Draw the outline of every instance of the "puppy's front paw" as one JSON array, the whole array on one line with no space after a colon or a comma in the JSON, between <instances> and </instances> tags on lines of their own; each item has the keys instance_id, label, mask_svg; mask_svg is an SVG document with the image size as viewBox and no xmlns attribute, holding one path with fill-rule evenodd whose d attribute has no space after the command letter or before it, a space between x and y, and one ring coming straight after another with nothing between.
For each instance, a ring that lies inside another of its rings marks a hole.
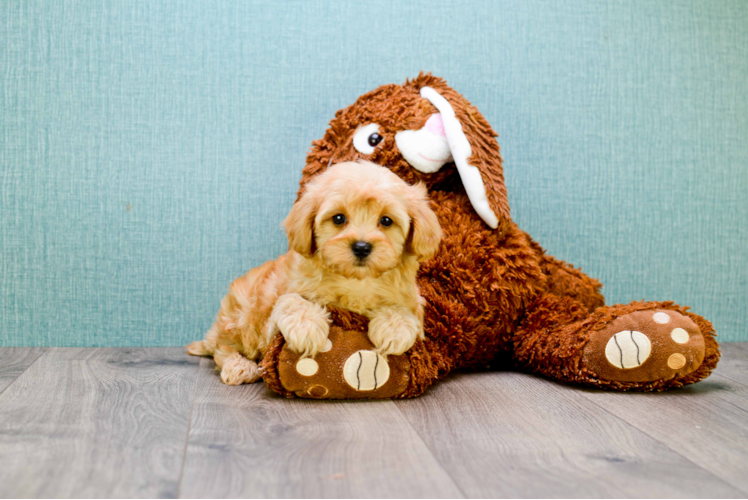
<instances>
[{"instance_id":1,"label":"puppy's front paw","mask_svg":"<svg viewBox=\"0 0 748 500\"><path fill-rule=\"evenodd\" d=\"M303 358L310 357L314 357L326 347L327 340L329 332L329 325L325 319L321 318L301 318L287 317L277 324L286 341L286 345L292 350L301 354Z\"/></svg>"},{"instance_id":2,"label":"puppy's front paw","mask_svg":"<svg viewBox=\"0 0 748 500\"><path fill-rule=\"evenodd\" d=\"M282 333L289 348L295 352L302 354L302 357L313 357L326 347L329 330L329 313L323 308L305 299L297 293L282 295L278 300L271 315L270 322Z\"/></svg>"},{"instance_id":3,"label":"puppy's front paw","mask_svg":"<svg viewBox=\"0 0 748 500\"><path fill-rule=\"evenodd\" d=\"M371 319L369 324L368 335L377 352L385 356L402 354L411 348L417 339L423 336L422 324L415 315L407 311L391 310L383 310Z\"/></svg>"}]
</instances>

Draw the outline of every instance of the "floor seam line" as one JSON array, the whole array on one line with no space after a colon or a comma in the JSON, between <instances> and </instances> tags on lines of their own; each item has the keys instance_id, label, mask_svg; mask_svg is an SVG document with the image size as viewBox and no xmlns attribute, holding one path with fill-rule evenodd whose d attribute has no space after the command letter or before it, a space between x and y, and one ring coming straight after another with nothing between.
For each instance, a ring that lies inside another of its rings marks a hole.
<instances>
[{"instance_id":1,"label":"floor seam line","mask_svg":"<svg viewBox=\"0 0 748 500\"><path fill-rule=\"evenodd\" d=\"M740 385L744 387L748 387L748 383L742 382L744 381L737 380L730 376L722 373L713 373L710 375L725 378Z\"/></svg>"},{"instance_id":2,"label":"floor seam line","mask_svg":"<svg viewBox=\"0 0 748 500\"><path fill-rule=\"evenodd\" d=\"M716 397L726 404L730 405L733 408L744 413L748 413L748 409L738 406L734 403L728 399L726 399L719 394L716 394L715 397ZM724 378L733 382L734 382L743 387L745 387L745 385L741 383L723 375L719 374L712 374L720 378Z\"/></svg>"},{"instance_id":3,"label":"floor seam line","mask_svg":"<svg viewBox=\"0 0 748 500\"><path fill-rule=\"evenodd\" d=\"M397 404L396 400L391 400L396 407L398 412L425 447L429 452L434 460L452 481L456 488L462 495L463 498L470 498L451 474L448 468L441 462L432 449L424 440L419 432L413 425ZM423 397L422 395L417 397Z\"/></svg>"},{"instance_id":4,"label":"floor seam line","mask_svg":"<svg viewBox=\"0 0 748 500\"><path fill-rule=\"evenodd\" d=\"M199 376L202 366L202 358L200 358L197 367L190 411L184 449L177 484L176 498L181 498L181 491L184 471L189 444L191 430L197 391L199 380Z\"/></svg>"},{"instance_id":5,"label":"floor seam line","mask_svg":"<svg viewBox=\"0 0 748 500\"><path fill-rule=\"evenodd\" d=\"M27 370L37 363L42 356L49 351L49 347L44 347L42 352L40 352L38 356L34 359L34 361L27 366L9 385L0 391L0 396L16 383L23 375Z\"/></svg>"}]
</instances>

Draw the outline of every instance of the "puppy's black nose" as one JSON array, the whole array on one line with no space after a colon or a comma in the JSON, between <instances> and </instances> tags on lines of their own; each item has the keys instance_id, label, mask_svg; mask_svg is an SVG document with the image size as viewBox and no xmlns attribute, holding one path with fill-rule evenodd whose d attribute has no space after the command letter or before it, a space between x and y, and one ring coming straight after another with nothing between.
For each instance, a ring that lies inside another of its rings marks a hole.
<instances>
[{"instance_id":1,"label":"puppy's black nose","mask_svg":"<svg viewBox=\"0 0 748 500\"><path fill-rule=\"evenodd\" d=\"M372 251L372 244L364 241L358 241L353 243L351 248L354 254L357 258L362 259L366 258Z\"/></svg>"}]
</instances>

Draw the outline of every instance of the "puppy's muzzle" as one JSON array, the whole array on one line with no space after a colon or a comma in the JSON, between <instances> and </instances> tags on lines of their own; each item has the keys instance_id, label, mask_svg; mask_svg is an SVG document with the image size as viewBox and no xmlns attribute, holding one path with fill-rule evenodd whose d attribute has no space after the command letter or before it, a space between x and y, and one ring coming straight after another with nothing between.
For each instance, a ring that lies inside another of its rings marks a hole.
<instances>
[{"instance_id":1,"label":"puppy's muzzle","mask_svg":"<svg viewBox=\"0 0 748 500\"><path fill-rule=\"evenodd\" d=\"M351 247L353 253L359 260L363 260L371 254L372 250L372 244L368 242L362 241L357 241L352 244Z\"/></svg>"}]
</instances>

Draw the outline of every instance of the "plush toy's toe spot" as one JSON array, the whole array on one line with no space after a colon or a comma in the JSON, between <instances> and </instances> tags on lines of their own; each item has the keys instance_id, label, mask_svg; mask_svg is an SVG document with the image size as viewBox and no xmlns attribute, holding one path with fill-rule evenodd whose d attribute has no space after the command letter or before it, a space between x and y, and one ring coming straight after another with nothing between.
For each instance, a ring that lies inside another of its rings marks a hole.
<instances>
[{"instance_id":1,"label":"plush toy's toe spot","mask_svg":"<svg viewBox=\"0 0 748 500\"><path fill-rule=\"evenodd\" d=\"M651 343L647 336L640 332L636 331L623 331L612 336L608 342L605 351L606 358L614 366L620 369L629 369L641 366L651 353Z\"/></svg>"},{"instance_id":2,"label":"plush toy's toe spot","mask_svg":"<svg viewBox=\"0 0 748 500\"><path fill-rule=\"evenodd\" d=\"M323 348L320 349L320 352L328 352L333 348L332 343L330 339L327 339L325 344Z\"/></svg>"},{"instance_id":3,"label":"plush toy's toe spot","mask_svg":"<svg viewBox=\"0 0 748 500\"><path fill-rule=\"evenodd\" d=\"M652 318L656 323L661 324L665 324L669 323L671 319L669 315L667 313L663 312L660 311L655 313Z\"/></svg>"},{"instance_id":4,"label":"plush toy's toe spot","mask_svg":"<svg viewBox=\"0 0 748 500\"><path fill-rule=\"evenodd\" d=\"M684 355L679 353L673 353L668 359L667 363L669 367L675 370L682 368L686 363L686 359Z\"/></svg>"},{"instance_id":5,"label":"plush toy's toe spot","mask_svg":"<svg viewBox=\"0 0 748 500\"><path fill-rule=\"evenodd\" d=\"M374 351L368 350L359 350L352 355L347 359L343 368L343 374L345 379L349 386L359 391L369 391L377 389L386 383L389 378L390 372L389 366L385 358Z\"/></svg>"},{"instance_id":6,"label":"plush toy's toe spot","mask_svg":"<svg viewBox=\"0 0 748 500\"><path fill-rule=\"evenodd\" d=\"M687 331L682 328L676 328L671 331L670 335L673 341L679 344L683 344L687 343L690 337Z\"/></svg>"},{"instance_id":7,"label":"plush toy's toe spot","mask_svg":"<svg viewBox=\"0 0 748 500\"><path fill-rule=\"evenodd\" d=\"M322 398L326 396L330 391L325 387L320 385L312 385L307 391L308 395L314 398Z\"/></svg>"},{"instance_id":8,"label":"plush toy's toe spot","mask_svg":"<svg viewBox=\"0 0 748 500\"><path fill-rule=\"evenodd\" d=\"M300 375L308 377L316 374L319 368L318 363L314 360L310 358L303 358L297 362L296 366L296 370Z\"/></svg>"}]
</instances>

